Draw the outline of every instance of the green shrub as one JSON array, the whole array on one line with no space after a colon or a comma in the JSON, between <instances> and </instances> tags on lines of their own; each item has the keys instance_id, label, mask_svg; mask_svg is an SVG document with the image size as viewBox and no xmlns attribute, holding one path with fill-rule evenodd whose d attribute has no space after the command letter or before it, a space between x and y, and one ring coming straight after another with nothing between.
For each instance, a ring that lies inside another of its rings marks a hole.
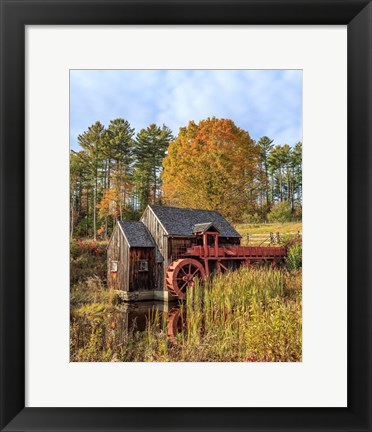
<instances>
[{"instance_id":1,"label":"green shrub","mask_svg":"<svg viewBox=\"0 0 372 432\"><path fill-rule=\"evenodd\" d=\"M285 201L283 201L278 203L273 207L268 215L268 220L271 222L278 222L282 223L291 221L292 217L291 207L289 202Z\"/></svg>"},{"instance_id":2,"label":"green shrub","mask_svg":"<svg viewBox=\"0 0 372 432\"><path fill-rule=\"evenodd\" d=\"M70 242L70 258L73 259L77 258L79 254L79 247L77 241L75 239L71 239Z\"/></svg>"},{"instance_id":3,"label":"green shrub","mask_svg":"<svg viewBox=\"0 0 372 432\"><path fill-rule=\"evenodd\" d=\"M246 223L253 224L259 224L263 222L263 220L262 216L257 213L253 213L255 214L250 214L246 215L245 220L246 218Z\"/></svg>"},{"instance_id":4,"label":"green shrub","mask_svg":"<svg viewBox=\"0 0 372 432\"><path fill-rule=\"evenodd\" d=\"M297 220L302 220L302 207L295 207L292 217Z\"/></svg>"}]
</instances>

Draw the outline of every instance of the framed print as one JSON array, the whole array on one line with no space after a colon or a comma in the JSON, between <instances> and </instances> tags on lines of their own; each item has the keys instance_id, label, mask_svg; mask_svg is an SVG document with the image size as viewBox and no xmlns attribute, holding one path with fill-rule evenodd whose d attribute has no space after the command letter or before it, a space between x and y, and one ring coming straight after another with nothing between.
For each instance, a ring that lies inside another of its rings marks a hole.
<instances>
[{"instance_id":1,"label":"framed print","mask_svg":"<svg viewBox=\"0 0 372 432\"><path fill-rule=\"evenodd\" d=\"M371 8L370 1L286 2L198 2L2 1L1 76L1 430L239 430L336 430L367 431L371 429L370 336L370 274Z\"/></svg>"}]
</instances>

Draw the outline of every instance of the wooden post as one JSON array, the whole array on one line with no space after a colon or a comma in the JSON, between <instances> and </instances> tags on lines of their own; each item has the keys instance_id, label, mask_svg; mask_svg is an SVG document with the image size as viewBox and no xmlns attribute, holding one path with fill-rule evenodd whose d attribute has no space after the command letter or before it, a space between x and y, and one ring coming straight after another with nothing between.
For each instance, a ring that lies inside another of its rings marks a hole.
<instances>
[{"instance_id":1,"label":"wooden post","mask_svg":"<svg viewBox=\"0 0 372 432\"><path fill-rule=\"evenodd\" d=\"M275 241L273 233L274 232L270 232L270 244L275 244Z\"/></svg>"},{"instance_id":2,"label":"wooden post","mask_svg":"<svg viewBox=\"0 0 372 432\"><path fill-rule=\"evenodd\" d=\"M210 273L209 272L209 263L207 258L204 259L205 270L207 277Z\"/></svg>"},{"instance_id":3,"label":"wooden post","mask_svg":"<svg viewBox=\"0 0 372 432\"><path fill-rule=\"evenodd\" d=\"M203 239L204 253L205 257L209 256L208 255L208 248L207 239L207 235L205 232L203 235Z\"/></svg>"},{"instance_id":4,"label":"wooden post","mask_svg":"<svg viewBox=\"0 0 372 432\"><path fill-rule=\"evenodd\" d=\"M282 243L281 242L280 238L280 234L278 231L276 234L277 245L278 244Z\"/></svg>"},{"instance_id":5,"label":"wooden post","mask_svg":"<svg viewBox=\"0 0 372 432\"><path fill-rule=\"evenodd\" d=\"M214 237L214 242L215 256L218 257L218 234L216 234L214 235L215 239Z\"/></svg>"}]
</instances>

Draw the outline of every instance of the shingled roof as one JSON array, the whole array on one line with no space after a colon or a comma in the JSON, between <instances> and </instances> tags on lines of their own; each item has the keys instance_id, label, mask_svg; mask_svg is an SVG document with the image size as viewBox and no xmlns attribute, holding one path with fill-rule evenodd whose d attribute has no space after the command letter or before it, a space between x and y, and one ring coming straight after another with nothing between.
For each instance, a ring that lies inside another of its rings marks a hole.
<instances>
[{"instance_id":1,"label":"shingled roof","mask_svg":"<svg viewBox=\"0 0 372 432\"><path fill-rule=\"evenodd\" d=\"M210 222L206 223L201 223L195 224L193 229L193 233L204 232L209 231L211 227L213 232L214 231L216 230L218 232L220 231Z\"/></svg>"},{"instance_id":2,"label":"shingled roof","mask_svg":"<svg viewBox=\"0 0 372 432\"><path fill-rule=\"evenodd\" d=\"M119 224L123 232L129 246L132 247L154 247L155 245L151 235L146 227L142 222L134 221L118 221Z\"/></svg>"},{"instance_id":3,"label":"shingled roof","mask_svg":"<svg viewBox=\"0 0 372 432\"><path fill-rule=\"evenodd\" d=\"M165 207L165 206L150 205L150 207L169 235L182 236L192 236L194 231L194 226L200 224L212 224L220 232L219 236L224 237L236 237L240 238L241 236L222 215L215 211L186 208Z\"/></svg>"}]
</instances>

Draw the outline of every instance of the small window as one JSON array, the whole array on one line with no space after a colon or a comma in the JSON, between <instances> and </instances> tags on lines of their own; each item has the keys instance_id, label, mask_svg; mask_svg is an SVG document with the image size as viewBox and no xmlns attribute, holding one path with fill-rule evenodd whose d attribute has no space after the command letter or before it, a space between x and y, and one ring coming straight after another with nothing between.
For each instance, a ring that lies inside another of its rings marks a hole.
<instances>
[{"instance_id":1,"label":"small window","mask_svg":"<svg viewBox=\"0 0 372 432\"><path fill-rule=\"evenodd\" d=\"M111 261L111 272L117 272L118 270L118 261Z\"/></svg>"},{"instance_id":2,"label":"small window","mask_svg":"<svg viewBox=\"0 0 372 432\"><path fill-rule=\"evenodd\" d=\"M138 267L140 272L143 272L148 271L148 260L139 260L139 267Z\"/></svg>"}]
</instances>

